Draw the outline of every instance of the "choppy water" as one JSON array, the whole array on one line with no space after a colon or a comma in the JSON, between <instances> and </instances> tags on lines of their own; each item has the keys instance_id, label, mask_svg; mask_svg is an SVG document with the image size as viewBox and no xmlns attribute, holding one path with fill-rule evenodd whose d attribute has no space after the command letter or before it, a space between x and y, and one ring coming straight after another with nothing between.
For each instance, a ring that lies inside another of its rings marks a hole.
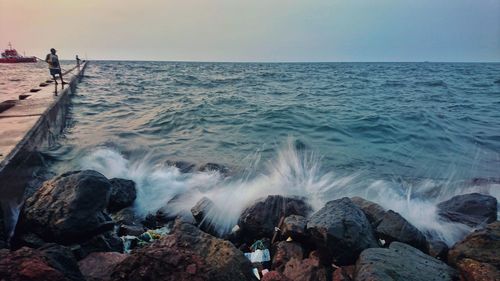
<instances>
[{"instance_id":1,"label":"choppy water","mask_svg":"<svg viewBox=\"0 0 500 281\"><path fill-rule=\"evenodd\" d=\"M500 64L416 63L375 63L271 64L140 62L91 62L74 98L67 129L58 146L45 153L52 159L52 169L57 172L80 168L96 169L109 177L122 177L136 180L139 190L136 208L142 215L156 210L177 194L187 194L178 206L172 206L177 213L187 211L203 196L209 196L221 209L211 220L223 231L233 227L242 209L255 199L269 194L304 195L319 209L328 200L345 196L360 195L397 211L429 235L440 237L450 244L471 230L463 225L439 223L435 214L435 204L456 194L478 191L500 197ZM182 160L199 164L210 162L223 164L231 168L229 179L215 173L196 172L184 174L167 164L166 160Z\"/></svg>"}]
</instances>

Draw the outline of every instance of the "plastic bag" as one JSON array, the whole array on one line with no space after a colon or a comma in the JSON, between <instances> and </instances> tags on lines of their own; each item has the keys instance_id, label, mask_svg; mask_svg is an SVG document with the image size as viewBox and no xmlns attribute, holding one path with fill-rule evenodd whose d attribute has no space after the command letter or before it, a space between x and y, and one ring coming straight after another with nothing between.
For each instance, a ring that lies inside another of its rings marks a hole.
<instances>
[{"instance_id":1,"label":"plastic bag","mask_svg":"<svg viewBox=\"0 0 500 281\"><path fill-rule=\"evenodd\" d=\"M244 253L244 254L252 263L257 262L266 262L271 260L270 257L270 253L268 249L261 250L259 249L255 251L248 253Z\"/></svg>"}]
</instances>

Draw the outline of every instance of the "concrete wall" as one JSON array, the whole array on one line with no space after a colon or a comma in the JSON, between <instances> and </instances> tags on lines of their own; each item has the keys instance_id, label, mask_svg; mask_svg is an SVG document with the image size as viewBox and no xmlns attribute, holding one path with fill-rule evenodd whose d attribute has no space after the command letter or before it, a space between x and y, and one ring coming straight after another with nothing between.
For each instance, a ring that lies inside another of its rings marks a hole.
<instances>
[{"instance_id":1,"label":"concrete wall","mask_svg":"<svg viewBox=\"0 0 500 281\"><path fill-rule=\"evenodd\" d=\"M35 170L41 166L43 161L38 152L55 144L57 138L61 133L66 123L66 119L71 97L74 93L78 84L82 77L87 64L86 63L81 66L81 70L74 76L64 90L58 91L58 97L46 110L40 117L35 124L25 135L22 139L0 165L0 202L2 209L5 229L4 237L9 236L12 232L18 217L19 208L24 200L25 189L29 181L32 180Z\"/></svg>"}]
</instances>

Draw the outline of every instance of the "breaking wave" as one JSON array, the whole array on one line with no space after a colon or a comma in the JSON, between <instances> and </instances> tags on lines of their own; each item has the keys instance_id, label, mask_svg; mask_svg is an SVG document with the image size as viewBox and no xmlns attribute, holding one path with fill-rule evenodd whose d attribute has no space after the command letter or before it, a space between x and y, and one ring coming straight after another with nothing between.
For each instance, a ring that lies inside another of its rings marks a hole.
<instances>
[{"instance_id":1,"label":"breaking wave","mask_svg":"<svg viewBox=\"0 0 500 281\"><path fill-rule=\"evenodd\" d=\"M131 161L119 152L109 148L98 148L79 160L80 168L97 170L109 178L118 177L134 180L137 185L137 197L134 207L139 215L144 216L165 207L174 215L189 215L192 207L204 196L212 200L216 208L209 212L207 220L221 233L226 233L232 229L244 209L260 198L270 195L299 196L303 197L317 210L330 200L345 197L359 196L378 203L387 209L391 209L399 213L428 236L442 240L451 245L473 230L470 227L456 223L449 223L439 220L436 211L436 204L455 195L473 192L479 192L493 195L498 199L500 195L498 183L482 184L449 181L443 182L428 179L411 181L400 180L371 179L362 171L347 175L337 174L333 171L324 171L321 166L321 158L313 152L298 148L291 139L271 159L262 163L259 153L249 157L244 169L227 177L216 171L183 173L177 168L155 160L150 155L139 160Z\"/></svg>"}]
</instances>

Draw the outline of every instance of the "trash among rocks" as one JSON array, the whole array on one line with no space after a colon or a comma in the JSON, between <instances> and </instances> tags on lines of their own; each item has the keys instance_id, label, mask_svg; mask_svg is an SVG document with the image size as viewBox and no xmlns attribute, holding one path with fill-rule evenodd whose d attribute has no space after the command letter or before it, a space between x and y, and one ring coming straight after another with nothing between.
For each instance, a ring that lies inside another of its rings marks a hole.
<instances>
[{"instance_id":1,"label":"trash among rocks","mask_svg":"<svg viewBox=\"0 0 500 281\"><path fill-rule=\"evenodd\" d=\"M262 250L259 249L255 251L248 253L244 253L244 254L252 263L261 262L259 263L271 261L270 260L270 253L268 249Z\"/></svg>"},{"instance_id":2,"label":"trash among rocks","mask_svg":"<svg viewBox=\"0 0 500 281\"><path fill-rule=\"evenodd\" d=\"M254 275L255 275L258 280L262 279L260 277L260 276L259 272L257 268L253 268L252 271Z\"/></svg>"},{"instance_id":3,"label":"trash among rocks","mask_svg":"<svg viewBox=\"0 0 500 281\"><path fill-rule=\"evenodd\" d=\"M137 247L142 247L170 233L170 228L166 226L161 228L147 231L138 236L128 235L120 237L122 238L124 245L124 251L129 254L131 250Z\"/></svg>"},{"instance_id":4,"label":"trash among rocks","mask_svg":"<svg viewBox=\"0 0 500 281\"><path fill-rule=\"evenodd\" d=\"M289 236L286 240L286 242L291 242L294 240L290 237Z\"/></svg>"}]
</instances>

